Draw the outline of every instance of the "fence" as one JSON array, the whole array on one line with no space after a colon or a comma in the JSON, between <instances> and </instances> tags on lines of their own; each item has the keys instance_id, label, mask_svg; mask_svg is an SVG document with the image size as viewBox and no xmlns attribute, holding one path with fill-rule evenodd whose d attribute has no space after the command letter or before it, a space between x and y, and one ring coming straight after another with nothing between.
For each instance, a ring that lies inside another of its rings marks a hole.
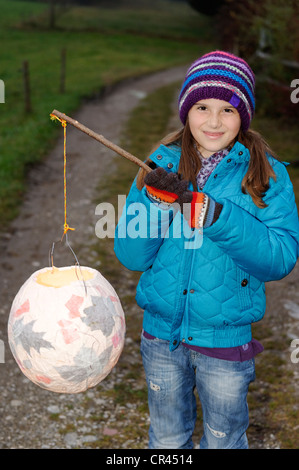
<instances>
[{"instance_id":1,"label":"fence","mask_svg":"<svg viewBox=\"0 0 299 470\"><path fill-rule=\"evenodd\" d=\"M30 66L29 61L25 60L24 59L22 69L23 78L24 98L24 110L26 114L32 112L31 94L30 77ZM60 60L60 74L59 93L65 93L66 85L65 87L66 79L66 50L64 47L61 51ZM1 88L0 91L0 104L1 102Z\"/></svg>"}]
</instances>

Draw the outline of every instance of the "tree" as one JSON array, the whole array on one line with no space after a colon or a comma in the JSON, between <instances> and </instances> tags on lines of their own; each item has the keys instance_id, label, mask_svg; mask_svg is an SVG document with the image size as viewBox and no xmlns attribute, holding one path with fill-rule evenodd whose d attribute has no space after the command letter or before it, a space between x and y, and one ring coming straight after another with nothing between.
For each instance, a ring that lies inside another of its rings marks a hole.
<instances>
[{"instance_id":1,"label":"tree","mask_svg":"<svg viewBox=\"0 0 299 470\"><path fill-rule=\"evenodd\" d=\"M267 115L275 117L284 116L293 121L299 117L299 106L291 101L290 97L292 90L290 86L293 79L297 77L299 66L299 32L298 27L299 5L297 0L247 0L224 0L223 4L215 17L215 23L217 27L220 47L225 50L233 52L248 60L258 78L260 86L256 90L258 105Z\"/></svg>"},{"instance_id":2,"label":"tree","mask_svg":"<svg viewBox=\"0 0 299 470\"><path fill-rule=\"evenodd\" d=\"M49 25L50 29L54 29L56 26L57 12L58 7L59 9L60 10L65 9L68 4L72 2L72 0L47 0L47 1L49 5Z\"/></svg>"},{"instance_id":3,"label":"tree","mask_svg":"<svg viewBox=\"0 0 299 470\"><path fill-rule=\"evenodd\" d=\"M56 16L55 13L55 8L56 0L49 0L49 27L52 29L56 28L55 27Z\"/></svg>"},{"instance_id":4,"label":"tree","mask_svg":"<svg viewBox=\"0 0 299 470\"><path fill-rule=\"evenodd\" d=\"M215 15L224 2L224 0L211 0L207 1L197 0L188 0L188 2L192 8L203 14L211 16Z\"/></svg>"}]
</instances>

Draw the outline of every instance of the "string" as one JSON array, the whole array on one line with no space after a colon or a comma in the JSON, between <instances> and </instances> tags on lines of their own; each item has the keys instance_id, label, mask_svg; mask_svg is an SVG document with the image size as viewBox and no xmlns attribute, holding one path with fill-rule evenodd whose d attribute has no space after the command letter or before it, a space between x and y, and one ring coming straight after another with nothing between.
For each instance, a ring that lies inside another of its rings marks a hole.
<instances>
[{"instance_id":1,"label":"string","mask_svg":"<svg viewBox=\"0 0 299 470\"><path fill-rule=\"evenodd\" d=\"M69 243L67 232L65 235L66 244L70 250L74 257L76 262L75 265L76 268L78 267L80 271L85 291L86 296L87 294L87 288L81 268L79 261L74 251ZM51 250L49 252L49 266L53 267L52 268L52 273L54 269L54 253L56 242L54 242L53 241ZM78 274L76 269L76 274L79 281L80 280ZM62 240L62 238L60 241L61 244Z\"/></svg>"},{"instance_id":2,"label":"string","mask_svg":"<svg viewBox=\"0 0 299 470\"><path fill-rule=\"evenodd\" d=\"M74 230L76 229L70 227L67 222L67 198L66 169L66 164L67 160L66 155L66 130L67 122L64 120L59 118L53 114L51 112L50 116L52 121L56 119L60 121L62 126L64 130L64 176L63 174L64 182L64 231L61 239L61 241L66 234L69 230L75 231Z\"/></svg>"},{"instance_id":3,"label":"string","mask_svg":"<svg viewBox=\"0 0 299 470\"><path fill-rule=\"evenodd\" d=\"M67 245L74 257L76 262L75 265L79 268L83 282L86 296L87 294L87 289L84 277L81 271L81 267L77 257L74 251L69 243L68 238L67 232L70 230L74 231L76 229L69 226L67 222L67 203L66 180L66 139L66 130L67 122L64 120L59 118L51 113L50 115L51 121L56 119L60 121L62 126L64 130L64 169L63 173L64 183L64 231L60 241L61 243L65 235L66 246ZM49 253L49 264L51 264L53 270L54 266L54 256L55 242L53 242L51 251ZM76 271L78 281L79 277Z\"/></svg>"}]
</instances>

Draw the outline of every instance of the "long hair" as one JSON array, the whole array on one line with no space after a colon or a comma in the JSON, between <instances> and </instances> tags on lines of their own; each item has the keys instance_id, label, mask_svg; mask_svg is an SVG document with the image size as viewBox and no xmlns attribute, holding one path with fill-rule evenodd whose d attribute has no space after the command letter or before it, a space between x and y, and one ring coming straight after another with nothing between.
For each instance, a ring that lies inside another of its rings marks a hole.
<instances>
[{"instance_id":1,"label":"long hair","mask_svg":"<svg viewBox=\"0 0 299 470\"><path fill-rule=\"evenodd\" d=\"M277 159L278 158L267 143L259 133L250 129L244 133L241 129L234 141L238 141L248 148L250 155L249 167L241 183L241 188L243 193L248 193L258 208L268 207L263 200L264 195L269 187L269 181L271 177L275 179L275 173L267 158L267 154ZM168 145L177 145L181 147L181 156L178 171L182 178L191 182L195 192L197 187L196 177L201 167L201 161L196 148L195 141L190 130L188 120L183 128L168 135L155 146L156 149L159 144ZM140 190L144 184L145 170L140 170L137 179L137 186ZM147 163L152 162L148 158Z\"/></svg>"}]
</instances>

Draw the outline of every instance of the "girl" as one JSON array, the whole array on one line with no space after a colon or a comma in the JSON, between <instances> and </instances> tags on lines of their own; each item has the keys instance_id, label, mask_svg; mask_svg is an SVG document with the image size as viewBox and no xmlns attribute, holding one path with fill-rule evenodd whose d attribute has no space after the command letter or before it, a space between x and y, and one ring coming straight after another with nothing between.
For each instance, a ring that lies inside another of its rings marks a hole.
<instances>
[{"instance_id":1,"label":"girl","mask_svg":"<svg viewBox=\"0 0 299 470\"><path fill-rule=\"evenodd\" d=\"M299 235L298 215L291 183L284 164L278 161L260 135L249 129L254 112L254 75L248 64L240 58L221 50L205 54L190 66L179 94L179 114L184 127L174 135L165 139L147 162L153 169L149 174L141 171L132 186L116 230L115 252L120 261L129 269L143 272L137 288L136 301L144 311L141 352L147 380L150 417L149 448L192 448L192 438L196 417L195 386L202 404L204 433L199 448L248 448L246 430L248 426L247 391L255 376L254 356L264 348L251 337L251 323L261 320L265 311L265 282L283 278L292 270L298 257Z\"/></svg>"}]
</instances>

